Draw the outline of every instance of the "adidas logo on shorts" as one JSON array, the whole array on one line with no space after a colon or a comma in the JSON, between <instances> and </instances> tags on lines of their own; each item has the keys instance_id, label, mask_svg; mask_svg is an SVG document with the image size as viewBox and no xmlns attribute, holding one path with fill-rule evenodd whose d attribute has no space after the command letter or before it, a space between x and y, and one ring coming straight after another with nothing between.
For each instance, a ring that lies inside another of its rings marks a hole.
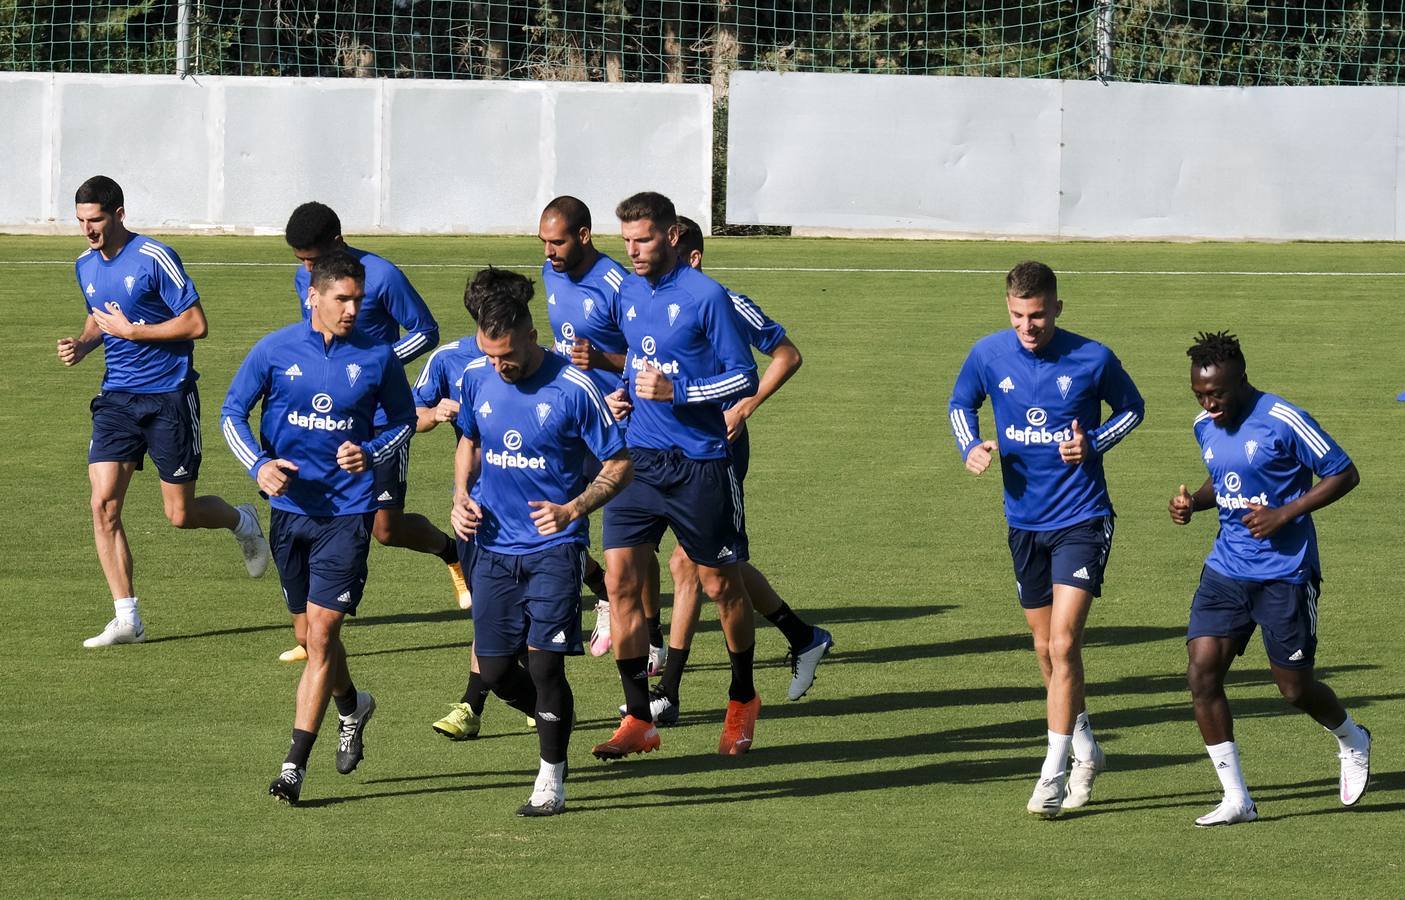
<instances>
[{"instance_id":1,"label":"adidas logo on shorts","mask_svg":"<svg viewBox=\"0 0 1405 900\"><path fill-rule=\"evenodd\" d=\"M176 471L172 473L172 477L179 477L186 476L189 474L186 468L182 464Z\"/></svg>"},{"instance_id":2,"label":"adidas logo on shorts","mask_svg":"<svg viewBox=\"0 0 1405 900\"><path fill-rule=\"evenodd\" d=\"M551 639L552 644L562 644L566 643L566 637L563 631L558 631Z\"/></svg>"},{"instance_id":3,"label":"adidas logo on shorts","mask_svg":"<svg viewBox=\"0 0 1405 900\"><path fill-rule=\"evenodd\" d=\"M394 499L393 495L388 491L384 491L376 498L378 502L382 502L391 501Z\"/></svg>"},{"instance_id":4,"label":"adidas logo on shorts","mask_svg":"<svg viewBox=\"0 0 1405 900\"><path fill-rule=\"evenodd\" d=\"M1072 577L1078 578L1084 580L1090 580L1090 576L1086 566L1080 568L1074 572Z\"/></svg>"},{"instance_id":5,"label":"adidas logo on shorts","mask_svg":"<svg viewBox=\"0 0 1405 900\"><path fill-rule=\"evenodd\" d=\"M1294 662L1303 660L1304 656L1302 649L1298 649L1289 657L1289 661Z\"/></svg>"},{"instance_id":6,"label":"adidas logo on shorts","mask_svg":"<svg viewBox=\"0 0 1405 900\"><path fill-rule=\"evenodd\" d=\"M350 590L339 595L334 602L341 604L349 603L351 598Z\"/></svg>"},{"instance_id":7,"label":"adidas logo on shorts","mask_svg":"<svg viewBox=\"0 0 1405 900\"><path fill-rule=\"evenodd\" d=\"M724 547L719 553L717 557L719 559L723 559L733 554L732 548L728 547Z\"/></svg>"}]
</instances>

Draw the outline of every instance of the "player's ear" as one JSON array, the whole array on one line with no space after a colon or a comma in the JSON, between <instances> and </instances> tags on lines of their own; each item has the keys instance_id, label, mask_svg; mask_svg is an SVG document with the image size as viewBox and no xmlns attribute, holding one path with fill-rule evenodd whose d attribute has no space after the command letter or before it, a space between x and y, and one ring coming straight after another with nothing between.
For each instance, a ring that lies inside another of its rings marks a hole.
<instances>
[{"instance_id":1,"label":"player's ear","mask_svg":"<svg viewBox=\"0 0 1405 900\"><path fill-rule=\"evenodd\" d=\"M675 222L666 229L666 237L670 245L677 246L681 237L682 230L678 223Z\"/></svg>"},{"instance_id":2,"label":"player's ear","mask_svg":"<svg viewBox=\"0 0 1405 900\"><path fill-rule=\"evenodd\" d=\"M124 222L125 216L125 206L118 206L114 212L114 218L119 222Z\"/></svg>"},{"instance_id":3,"label":"player's ear","mask_svg":"<svg viewBox=\"0 0 1405 900\"><path fill-rule=\"evenodd\" d=\"M1063 309L1063 301L1060 297L1056 301L1054 309L1054 317L1056 318L1062 313Z\"/></svg>"},{"instance_id":4,"label":"player's ear","mask_svg":"<svg viewBox=\"0 0 1405 900\"><path fill-rule=\"evenodd\" d=\"M578 241L583 245L589 245L591 242L591 228L583 226L578 230Z\"/></svg>"},{"instance_id":5,"label":"player's ear","mask_svg":"<svg viewBox=\"0 0 1405 900\"><path fill-rule=\"evenodd\" d=\"M701 270L703 255L701 251L695 249L689 252L687 259L687 263L691 268Z\"/></svg>"}]
</instances>

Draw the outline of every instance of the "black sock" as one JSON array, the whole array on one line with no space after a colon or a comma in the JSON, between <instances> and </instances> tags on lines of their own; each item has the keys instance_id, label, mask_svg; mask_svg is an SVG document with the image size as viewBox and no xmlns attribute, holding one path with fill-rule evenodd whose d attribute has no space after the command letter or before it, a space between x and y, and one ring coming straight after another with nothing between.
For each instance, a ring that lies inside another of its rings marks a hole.
<instances>
[{"instance_id":1,"label":"black sock","mask_svg":"<svg viewBox=\"0 0 1405 900\"><path fill-rule=\"evenodd\" d=\"M728 653L731 664L732 677L729 689L729 699L743 703L750 702L756 695L753 678L754 645L742 651L734 652L729 649Z\"/></svg>"},{"instance_id":2,"label":"black sock","mask_svg":"<svg viewBox=\"0 0 1405 900\"><path fill-rule=\"evenodd\" d=\"M537 693L536 719L541 759L549 764L558 764L566 761L574 711L574 697L566 677L564 654L541 651L528 654L528 667Z\"/></svg>"},{"instance_id":3,"label":"black sock","mask_svg":"<svg viewBox=\"0 0 1405 900\"><path fill-rule=\"evenodd\" d=\"M646 618L649 640L650 645L654 647L662 647L664 642L661 630L661 617L659 613Z\"/></svg>"},{"instance_id":4,"label":"black sock","mask_svg":"<svg viewBox=\"0 0 1405 900\"><path fill-rule=\"evenodd\" d=\"M300 730L295 728L292 732L290 751L285 759L285 763L290 763L300 768L306 769L313 745L318 733Z\"/></svg>"},{"instance_id":5,"label":"black sock","mask_svg":"<svg viewBox=\"0 0 1405 900\"><path fill-rule=\"evenodd\" d=\"M688 648L680 649L670 646L663 674L657 686L658 690L670 699L677 707L682 677L690 651Z\"/></svg>"},{"instance_id":6,"label":"black sock","mask_svg":"<svg viewBox=\"0 0 1405 900\"><path fill-rule=\"evenodd\" d=\"M349 716L355 713L357 706L358 695L354 684L351 684L347 693L342 696L332 696L340 716Z\"/></svg>"},{"instance_id":7,"label":"black sock","mask_svg":"<svg viewBox=\"0 0 1405 900\"><path fill-rule=\"evenodd\" d=\"M486 699L490 691L486 686L480 672L471 672L469 678L466 689L461 702L468 704L476 716L482 715Z\"/></svg>"},{"instance_id":8,"label":"black sock","mask_svg":"<svg viewBox=\"0 0 1405 900\"><path fill-rule=\"evenodd\" d=\"M444 548L436 554L446 565L454 565L460 562L456 544L452 537L445 535L446 543Z\"/></svg>"},{"instance_id":9,"label":"black sock","mask_svg":"<svg viewBox=\"0 0 1405 900\"><path fill-rule=\"evenodd\" d=\"M479 656L481 679L496 695L513 708L530 717L534 717L537 702L535 688L528 672L517 657L491 657Z\"/></svg>"},{"instance_id":10,"label":"black sock","mask_svg":"<svg viewBox=\"0 0 1405 900\"><path fill-rule=\"evenodd\" d=\"M597 564L592 571L586 574L583 578L583 583L595 596L603 598L606 596L605 574L604 569Z\"/></svg>"},{"instance_id":11,"label":"black sock","mask_svg":"<svg viewBox=\"0 0 1405 900\"><path fill-rule=\"evenodd\" d=\"M652 722L652 716L649 704L647 669L647 655L635 658L617 660L617 665L624 691L627 714L647 722Z\"/></svg>"},{"instance_id":12,"label":"black sock","mask_svg":"<svg viewBox=\"0 0 1405 900\"><path fill-rule=\"evenodd\" d=\"M783 600L778 610L766 616L767 620L780 630L788 642L792 651L797 652L804 650L814 639L814 628L802 620Z\"/></svg>"}]
</instances>

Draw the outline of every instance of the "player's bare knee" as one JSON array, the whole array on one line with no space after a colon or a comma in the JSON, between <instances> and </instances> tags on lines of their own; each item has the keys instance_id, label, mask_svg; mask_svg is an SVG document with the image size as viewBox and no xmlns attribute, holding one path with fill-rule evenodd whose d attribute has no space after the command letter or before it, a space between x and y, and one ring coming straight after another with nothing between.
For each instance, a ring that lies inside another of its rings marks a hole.
<instances>
[{"instance_id":1,"label":"player's bare knee","mask_svg":"<svg viewBox=\"0 0 1405 900\"><path fill-rule=\"evenodd\" d=\"M1053 636L1046 644L1045 655L1056 668L1070 668L1081 665L1081 641L1071 636Z\"/></svg>"},{"instance_id":2,"label":"player's bare knee","mask_svg":"<svg viewBox=\"0 0 1405 900\"><path fill-rule=\"evenodd\" d=\"M637 598L642 588L642 582L637 573L624 566L613 566L606 569L605 573L607 592L613 604L617 599L628 603L628 598Z\"/></svg>"},{"instance_id":3,"label":"player's bare knee","mask_svg":"<svg viewBox=\"0 0 1405 900\"><path fill-rule=\"evenodd\" d=\"M1280 678L1276 682L1281 695L1286 702L1295 707L1302 707L1306 702L1311 684L1309 679L1297 677Z\"/></svg>"},{"instance_id":4,"label":"player's bare knee","mask_svg":"<svg viewBox=\"0 0 1405 900\"><path fill-rule=\"evenodd\" d=\"M1204 700L1216 697L1223 693L1222 677L1217 667L1199 663L1192 658L1187 668L1187 686L1194 700Z\"/></svg>"},{"instance_id":5,"label":"player's bare knee","mask_svg":"<svg viewBox=\"0 0 1405 900\"><path fill-rule=\"evenodd\" d=\"M697 578L697 566L679 547L669 559L669 568L675 585L690 583Z\"/></svg>"}]
</instances>

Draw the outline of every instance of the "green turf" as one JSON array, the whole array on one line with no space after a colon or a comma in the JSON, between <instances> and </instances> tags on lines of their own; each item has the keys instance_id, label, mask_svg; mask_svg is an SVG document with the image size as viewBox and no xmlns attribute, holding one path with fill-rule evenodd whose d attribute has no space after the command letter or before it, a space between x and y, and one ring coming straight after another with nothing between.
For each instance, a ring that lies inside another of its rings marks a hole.
<instances>
[{"instance_id":1,"label":"green turf","mask_svg":"<svg viewBox=\"0 0 1405 900\"><path fill-rule=\"evenodd\" d=\"M249 582L228 535L168 528L150 471L135 480L126 516L150 643L101 652L80 648L112 611L91 544L83 457L100 358L66 371L54 358L54 339L78 330L81 308L70 265L81 239L0 239L0 305L12 327L0 391L6 457L0 563L5 628L0 756L0 892L13 896L567 896L710 897L971 895L1078 896L1399 896L1405 829L1405 658L1398 585L1404 373L1396 312L1405 259L1394 245L1183 245L956 243L757 239L711 241L709 268L785 324L806 358L803 370L754 420L748 515L754 559L801 614L834 630L838 643L809 698L787 704L782 639L760 630L758 684L765 702L754 752L736 761L714 756L727 669L715 617L706 618L683 691L683 726L664 732L662 753L605 766L587 752L611 730L620 687L609 659L580 658L569 665L582 721L571 750L570 814L545 822L513 819L535 773L536 742L519 715L490 700L482 740L450 744L428 728L463 690L467 631L438 562L376 546L363 612L346 636L356 681L380 700L364 763L352 777L335 775L329 738L317 746L302 809L279 806L263 793L286 749L297 669L274 660L291 642L274 577ZM953 375L974 338L1004 326L1000 272L1029 255L1063 270L1064 326L1104 340L1117 351L1147 398L1147 421L1108 458L1109 480L1120 517L1106 593L1092 614L1087 655L1090 711L1110 761L1091 806L1051 824L1023 812L1043 750L1042 691L1013 593L996 477L973 479L961 470L947 426L946 403ZM1325 572L1319 664L1354 714L1377 734L1374 786L1357 810L1337 806L1335 741L1278 699L1257 643L1231 677L1246 772L1264 818L1254 825L1204 832L1189 824L1219 797L1183 688L1187 604L1215 529L1208 515L1178 530L1164 512L1175 487L1201 481L1184 347L1202 329L1232 328L1244 339L1252 380L1310 409L1358 462L1362 487L1318 518ZM172 237L199 286L212 327L198 347L207 449L201 487L241 502L255 493L214 428L227 380L255 338L295 316L290 255L276 238ZM465 330L461 286L474 265L539 263L536 240L422 237L356 241L407 265L448 339ZM446 522L452 439L439 431L416 440L410 506ZM1369 273L1349 277L1213 275L1240 271ZM798 272L794 268L995 271Z\"/></svg>"}]
</instances>

